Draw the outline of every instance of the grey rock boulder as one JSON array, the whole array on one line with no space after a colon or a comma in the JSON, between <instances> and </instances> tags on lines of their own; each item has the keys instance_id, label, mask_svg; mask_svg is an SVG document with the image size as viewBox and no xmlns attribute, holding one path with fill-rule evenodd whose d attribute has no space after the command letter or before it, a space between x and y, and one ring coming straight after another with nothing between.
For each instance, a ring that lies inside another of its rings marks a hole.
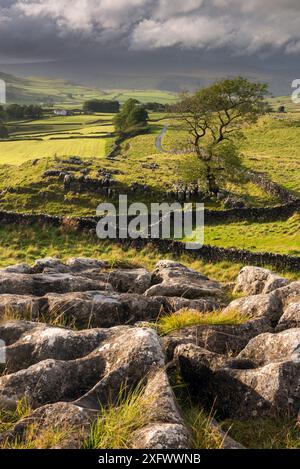
<instances>
[{"instance_id":1,"label":"grey rock boulder","mask_svg":"<svg viewBox=\"0 0 300 469\"><path fill-rule=\"evenodd\" d=\"M100 343L118 333L120 329L94 329L79 331L74 331L58 327L54 327L36 323L35 326L27 330L11 344L6 346L5 350L6 356L6 373L12 373L26 368L49 358L59 360L74 360L85 356L92 352ZM0 340L2 338L0 330Z\"/></svg>"},{"instance_id":2,"label":"grey rock boulder","mask_svg":"<svg viewBox=\"0 0 300 469\"><path fill-rule=\"evenodd\" d=\"M80 272L92 269L101 269L106 268L108 267L108 263L104 261L95 259L80 257L82 258L71 258L66 261L66 265L72 273L73 272Z\"/></svg>"},{"instance_id":3,"label":"grey rock boulder","mask_svg":"<svg viewBox=\"0 0 300 469\"><path fill-rule=\"evenodd\" d=\"M24 263L20 264L18 264L9 266L0 270L0 272L7 272L24 274L28 274L32 273L32 269L28 264Z\"/></svg>"},{"instance_id":4,"label":"grey rock boulder","mask_svg":"<svg viewBox=\"0 0 300 469\"><path fill-rule=\"evenodd\" d=\"M268 332L273 330L269 322L263 318L251 320L239 325L203 325L190 327L175 331L169 335L162 338L162 342L165 353L168 360L172 360L175 348L181 344L193 344L215 353L220 354L224 354L237 355L247 344L252 338L264 332Z\"/></svg>"},{"instance_id":5,"label":"grey rock boulder","mask_svg":"<svg viewBox=\"0 0 300 469\"><path fill-rule=\"evenodd\" d=\"M149 377L143 396L146 402L148 402L147 409L147 422L145 426L134 433L132 439L132 448L137 449L186 449L190 447L190 434L186 427L177 405L173 391L170 385L165 371L161 369L154 373Z\"/></svg>"},{"instance_id":6,"label":"grey rock boulder","mask_svg":"<svg viewBox=\"0 0 300 469\"><path fill-rule=\"evenodd\" d=\"M289 284L289 280L283 278L267 269L261 268L260 267L246 266L240 272L238 276L234 292L241 292L249 295L264 294L268 293L272 291L285 286Z\"/></svg>"},{"instance_id":7,"label":"grey rock boulder","mask_svg":"<svg viewBox=\"0 0 300 469\"><path fill-rule=\"evenodd\" d=\"M271 293L269 294L258 294L240 298L233 301L225 308L224 313L231 311L236 311L250 319L264 318L270 322L270 324L276 324L280 318L283 312L281 302L278 297Z\"/></svg>"},{"instance_id":8,"label":"grey rock boulder","mask_svg":"<svg viewBox=\"0 0 300 469\"><path fill-rule=\"evenodd\" d=\"M286 308L284 311L276 328L276 332L278 332L282 331L286 329L295 328L297 327L300 328L300 302L296 302L294 303L290 303Z\"/></svg>"},{"instance_id":9,"label":"grey rock boulder","mask_svg":"<svg viewBox=\"0 0 300 469\"><path fill-rule=\"evenodd\" d=\"M49 292L58 292L63 293L73 291L104 290L112 290L111 285L100 280L94 280L86 277L76 276L66 273L32 274L34 275L9 273L0 272L0 294L6 294L29 295L42 296Z\"/></svg>"},{"instance_id":10,"label":"grey rock boulder","mask_svg":"<svg viewBox=\"0 0 300 469\"><path fill-rule=\"evenodd\" d=\"M242 418L279 416L277 415L296 417L299 411L300 397L300 362L288 361L277 361L258 368L251 369L223 368L217 371L214 376L214 384L217 401L217 405L219 410L225 418Z\"/></svg>"},{"instance_id":11,"label":"grey rock boulder","mask_svg":"<svg viewBox=\"0 0 300 469\"><path fill-rule=\"evenodd\" d=\"M151 274L147 270L142 268L136 269L121 269L113 270L109 271L107 277L107 281L112 284L115 289L119 292L137 293L142 294L151 287Z\"/></svg>"},{"instance_id":12,"label":"grey rock boulder","mask_svg":"<svg viewBox=\"0 0 300 469\"><path fill-rule=\"evenodd\" d=\"M279 333L267 333L259 335L251 340L238 356L237 358L251 360L258 367L271 363L285 360L287 361L300 362L300 328L295 328L293 329L289 329Z\"/></svg>"},{"instance_id":13,"label":"grey rock boulder","mask_svg":"<svg viewBox=\"0 0 300 469\"><path fill-rule=\"evenodd\" d=\"M156 320L161 311L169 307L165 298L160 297L148 298L144 296L135 294L98 291L91 291L89 292L78 292L62 294L57 294L51 293L46 296L48 303L48 314L50 318L54 318L60 314L64 317L68 324L73 324L78 327L112 327L121 324L133 324L138 321L143 321Z\"/></svg>"},{"instance_id":14,"label":"grey rock boulder","mask_svg":"<svg viewBox=\"0 0 300 469\"><path fill-rule=\"evenodd\" d=\"M54 429L62 435L61 439L52 445L50 449L81 449L89 436L92 424L97 419L98 412L90 409L85 409L68 402L59 402L46 405L34 410L32 414L18 422L10 432L2 435L2 440L13 443L17 440L20 444L25 443L28 432L34 426L34 434L38 440L44 432L46 433ZM38 443L36 449L46 449L41 445L42 439L39 447Z\"/></svg>"},{"instance_id":15,"label":"grey rock boulder","mask_svg":"<svg viewBox=\"0 0 300 469\"><path fill-rule=\"evenodd\" d=\"M281 303L282 309L283 310L291 303L300 302L300 281L295 281L284 287L278 289L271 294Z\"/></svg>"},{"instance_id":16,"label":"grey rock boulder","mask_svg":"<svg viewBox=\"0 0 300 469\"><path fill-rule=\"evenodd\" d=\"M31 273L42 273L46 270L52 270L53 272L60 273L64 273L68 272L68 269L65 264L61 262L58 258L50 257L47 258L37 259L34 264L32 268L32 272L28 272Z\"/></svg>"},{"instance_id":17,"label":"grey rock boulder","mask_svg":"<svg viewBox=\"0 0 300 469\"><path fill-rule=\"evenodd\" d=\"M1 294L0 297L0 318L4 318L7 316L11 316L22 319L35 319L39 318L47 307L47 302L45 298L36 297L31 295L5 294Z\"/></svg>"},{"instance_id":18,"label":"grey rock boulder","mask_svg":"<svg viewBox=\"0 0 300 469\"><path fill-rule=\"evenodd\" d=\"M166 373L161 367L146 376L145 387L141 389L141 404L144 408L144 422L141 427L132 434L127 444L129 448L136 449L189 449L190 436L175 402L175 397L169 383ZM27 431L34 425L37 437L54 428L64 436L53 445L51 449L80 449L86 445L89 439L92 426L96 419L101 419L102 415L99 408L95 409L80 406L70 402L59 402L51 404L47 404L33 411L31 415L18 422L8 434L1 435L3 440L25 442Z\"/></svg>"},{"instance_id":19,"label":"grey rock boulder","mask_svg":"<svg viewBox=\"0 0 300 469\"><path fill-rule=\"evenodd\" d=\"M68 331L62 329L59 333L55 328L46 330L46 342L35 337L34 342L38 348L31 347L31 356L35 360L41 357L47 356L47 358L27 368L0 377L0 406L5 409L14 408L18 400L26 397L34 409L48 403L62 401L75 401L79 406L97 409L100 402L104 405L115 396L116 399L122 386L135 386L154 369L164 366L164 359L160 343L156 333L153 329L121 327L112 336L101 341L99 336L90 337L93 333L88 331L81 336L87 335L89 339L100 342L92 352L80 358L68 360L63 360L48 358L55 353L70 356L73 352L65 350L73 344L69 342ZM85 351L88 351L88 341L85 341ZM62 352L63 344L68 347ZM84 352L83 344L80 351ZM79 354L79 349L73 353ZM28 337L29 344L31 339Z\"/></svg>"},{"instance_id":20,"label":"grey rock boulder","mask_svg":"<svg viewBox=\"0 0 300 469\"><path fill-rule=\"evenodd\" d=\"M211 281L205 276L179 263L167 260L158 262L152 275L152 280L153 286L145 292L145 296L164 296L181 297L191 299L196 299L206 297L214 297L221 298L223 294L222 288L219 283Z\"/></svg>"}]
</instances>

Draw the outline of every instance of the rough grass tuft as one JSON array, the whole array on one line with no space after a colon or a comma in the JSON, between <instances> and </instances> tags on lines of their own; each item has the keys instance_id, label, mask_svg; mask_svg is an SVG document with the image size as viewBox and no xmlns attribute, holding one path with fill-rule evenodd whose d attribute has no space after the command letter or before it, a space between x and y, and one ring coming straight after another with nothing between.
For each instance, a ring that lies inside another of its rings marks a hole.
<instances>
[{"instance_id":1,"label":"rough grass tuft","mask_svg":"<svg viewBox=\"0 0 300 469\"><path fill-rule=\"evenodd\" d=\"M147 424L149 414L148 410L150 409L152 400L149 396L145 397L143 387L139 386L136 389L128 393L121 389L121 391L116 405L110 404L106 407L101 407L99 416L92 426L89 438L84 445L84 449L126 449L130 448L130 443L133 433Z\"/></svg>"},{"instance_id":2,"label":"rough grass tuft","mask_svg":"<svg viewBox=\"0 0 300 469\"><path fill-rule=\"evenodd\" d=\"M157 326L158 332L162 335L166 335L176 330L188 327L202 325L237 325L245 322L249 319L234 309L227 312L215 311L204 313L190 309L183 309L179 311L162 317L158 320Z\"/></svg>"},{"instance_id":3,"label":"rough grass tuft","mask_svg":"<svg viewBox=\"0 0 300 469\"><path fill-rule=\"evenodd\" d=\"M21 450L32 449L50 449L54 448L60 444L69 434L69 430L61 430L57 428L52 428L39 429L38 425L33 423L29 425L23 438L18 437L12 441L8 439L6 440L0 445L1 449L17 449Z\"/></svg>"},{"instance_id":4,"label":"rough grass tuft","mask_svg":"<svg viewBox=\"0 0 300 469\"><path fill-rule=\"evenodd\" d=\"M223 430L227 431L231 437L249 449L300 449L300 426L294 420L287 418L257 418L244 421L230 420L224 421L221 425Z\"/></svg>"},{"instance_id":5,"label":"rough grass tuft","mask_svg":"<svg viewBox=\"0 0 300 469\"><path fill-rule=\"evenodd\" d=\"M224 436L218 431L216 427L213 423L213 415L211 412L209 415L202 409L196 406L192 406L184 410L185 421L190 428L192 432L192 437L191 441L193 449L223 449L224 440Z\"/></svg>"},{"instance_id":6,"label":"rough grass tuft","mask_svg":"<svg viewBox=\"0 0 300 469\"><path fill-rule=\"evenodd\" d=\"M28 417L32 413L32 409L27 399L23 398L17 402L16 408L13 410L6 410L0 409L0 433L10 430L17 422L23 418Z\"/></svg>"}]
</instances>

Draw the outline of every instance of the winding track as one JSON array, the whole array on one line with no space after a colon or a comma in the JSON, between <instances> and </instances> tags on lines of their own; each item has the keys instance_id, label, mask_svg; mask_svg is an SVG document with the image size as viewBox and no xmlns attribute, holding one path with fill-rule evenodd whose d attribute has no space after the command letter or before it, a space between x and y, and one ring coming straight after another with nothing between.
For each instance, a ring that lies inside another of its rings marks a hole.
<instances>
[{"instance_id":1,"label":"winding track","mask_svg":"<svg viewBox=\"0 0 300 469\"><path fill-rule=\"evenodd\" d=\"M164 136L168 129L169 125L170 124L166 124L163 128L159 135L157 137L155 141L155 145L157 150L161 152L168 153L167 151L163 149L162 144L162 140Z\"/></svg>"}]
</instances>

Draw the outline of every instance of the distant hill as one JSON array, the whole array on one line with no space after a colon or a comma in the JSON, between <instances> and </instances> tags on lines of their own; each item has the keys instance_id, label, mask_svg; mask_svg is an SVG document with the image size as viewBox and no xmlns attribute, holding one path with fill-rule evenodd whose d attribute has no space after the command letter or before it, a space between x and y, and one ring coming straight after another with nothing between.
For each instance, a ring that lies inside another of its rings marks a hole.
<instances>
[{"instance_id":1,"label":"distant hill","mask_svg":"<svg viewBox=\"0 0 300 469\"><path fill-rule=\"evenodd\" d=\"M82 104L85 100L93 98L104 99L116 99L123 102L130 97L135 97L142 102L154 101L164 103L170 103L176 101L176 95L172 93L156 90L102 90L95 87L91 87L63 79L58 79L39 77L20 78L10 74L0 72L0 78L6 82L7 88L7 102L12 103L27 104L31 103L36 104L53 105L71 107Z\"/></svg>"}]
</instances>

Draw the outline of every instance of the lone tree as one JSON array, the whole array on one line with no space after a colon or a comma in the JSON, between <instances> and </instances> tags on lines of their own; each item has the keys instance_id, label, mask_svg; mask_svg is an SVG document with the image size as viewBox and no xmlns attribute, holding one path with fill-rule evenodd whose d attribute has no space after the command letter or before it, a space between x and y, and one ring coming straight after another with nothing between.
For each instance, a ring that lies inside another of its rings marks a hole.
<instances>
[{"instance_id":1,"label":"lone tree","mask_svg":"<svg viewBox=\"0 0 300 469\"><path fill-rule=\"evenodd\" d=\"M145 106L135 99L131 98L132 99L127 100L122 107L120 112L114 117L114 123L117 133L124 134L147 128L147 122L149 117Z\"/></svg>"},{"instance_id":2,"label":"lone tree","mask_svg":"<svg viewBox=\"0 0 300 469\"><path fill-rule=\"evenodd\" d=\"M244 124L256 122L259 116L268 110L268 106L264 100L267 93L267 84L253 83L242 77L238 77L233 79L224 79L216 82L207 88L201 89L193 94L184 93L181 98L175 109L179 118L184 124L191 137L191 143L197 156L204 163L209 194L215 194L219 192L219 188L217 184L214 172L214 165L218 152L218 146L226 140L232 141L238 135L242 135L241 129Z\"/></svg>"}]
</instances>

